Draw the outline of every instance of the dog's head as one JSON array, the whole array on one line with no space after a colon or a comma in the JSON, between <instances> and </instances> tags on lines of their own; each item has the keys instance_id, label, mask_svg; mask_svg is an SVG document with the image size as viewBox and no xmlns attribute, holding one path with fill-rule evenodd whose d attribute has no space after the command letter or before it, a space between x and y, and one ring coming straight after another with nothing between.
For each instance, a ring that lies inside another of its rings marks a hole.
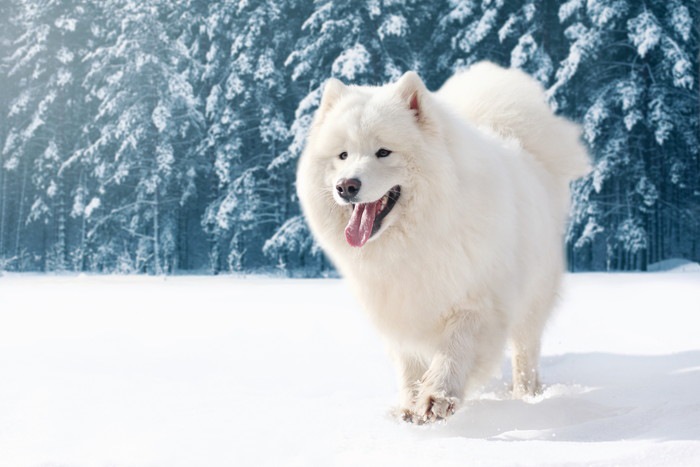
<instances>
[{"instance_id":1,"label":"dog's head","mask_svg":"<svg viewBox=\"0 0 700 467\"><path fill-rule=\"evenodd\" d=\"M328 218L318 220L329 229L341 230L349 246L360 247L380 237L393 225L401 222L403 212L410 201L416 180L423 173L420 160L433 133L426 111L430 96L425 86L416 73L408 72L396 82L382 87L347 86L335 79L328 80L311 130L306 149L299 166L298 183L299 194L308 217L321 210ZM326 209L315 209L314 203L322 203Z\"/></svg>"}]
</instances>

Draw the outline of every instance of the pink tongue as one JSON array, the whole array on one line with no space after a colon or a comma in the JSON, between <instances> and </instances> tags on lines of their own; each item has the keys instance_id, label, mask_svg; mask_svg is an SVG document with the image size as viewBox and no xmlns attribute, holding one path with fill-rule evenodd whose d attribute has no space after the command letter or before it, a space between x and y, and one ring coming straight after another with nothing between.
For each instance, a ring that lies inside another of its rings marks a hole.
<instances>
[{"instance_id":1,"label":"pink tongue","mask_svg":"<svg viewBox=\"0 0 700 467\"><path fill-rule=\"evenodd\" d=\"M371 235L376 214L381 204L381 200L373 203L357 204L354 209L345 231L346 240L352 247L361 247L367 242Z\"/></svg>"}]
</instances>

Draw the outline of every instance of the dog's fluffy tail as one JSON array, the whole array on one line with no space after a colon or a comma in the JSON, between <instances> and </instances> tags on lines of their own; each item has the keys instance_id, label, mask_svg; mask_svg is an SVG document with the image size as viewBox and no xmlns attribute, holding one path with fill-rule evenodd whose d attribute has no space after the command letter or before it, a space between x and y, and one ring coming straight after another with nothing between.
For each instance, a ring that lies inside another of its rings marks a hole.
<instances>
[{"instance_id":1,"label":"dog's fluffy tail","mask_svg":"<svg viewBox=\"0 0 700 467\"><path fill-rule=\"evenodd\" d=\"M506 139L516 139L522 147L540 161L549 171L566 180L573 180L586 174L590 169L589 157L585 148L580 139L580 130L577 125L561 117L557 117L547 105L543 88L537 81L518 69L506 69L489 62L480 62L449 79L437 93L459 108L459 113L473 124L480 127L487 127Z\"/></svg>"}]
</instances>

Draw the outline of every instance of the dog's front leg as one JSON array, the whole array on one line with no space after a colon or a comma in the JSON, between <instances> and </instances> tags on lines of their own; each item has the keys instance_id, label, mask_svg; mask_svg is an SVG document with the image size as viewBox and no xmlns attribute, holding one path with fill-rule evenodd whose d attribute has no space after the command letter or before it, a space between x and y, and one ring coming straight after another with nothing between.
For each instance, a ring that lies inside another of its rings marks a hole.
<instances>
[{"instance_id":1,"label":"dog's front leg","mask_svg":"<svg viewBox=\"0 0 700 467\"><path fill-rule=\"evenodd\" d=\"M455 412L464 395L466 381L475 360L475 355L473 347L475 343L474 335L477 331L478 325L470 312L458 312L451 316L446 322L439 345L426 372L417 386L414 404L412 412L412 421L419 423L431 422L447 418Z\"/></svg>"},{"instance_id":2,"label":"dog's front leg","mask_svg":"<svg viewBox=\"0 0 700 467\"><path fill-rule=\"evenodd\" d=\"M407 421L411 421L413 417L412 409L415 403L421 379L427 370L427 366L424 360L420 356L403 352L394 352L393 354L398 370L398 378L400 387L399 406L396 414L400 417Z\"/></svg>"}]
</instances>

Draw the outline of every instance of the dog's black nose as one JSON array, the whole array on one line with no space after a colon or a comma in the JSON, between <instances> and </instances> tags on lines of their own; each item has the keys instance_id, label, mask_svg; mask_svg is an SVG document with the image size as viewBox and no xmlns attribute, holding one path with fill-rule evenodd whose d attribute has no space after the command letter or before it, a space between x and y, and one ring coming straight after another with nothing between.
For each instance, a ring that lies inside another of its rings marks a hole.
<instances>
[{"instance_id":1,"label":"dog's black nose","mask_svg":"<svg viewBox=\"0 0 700 467\"><path fill-rule=\"evenodd\" d=\"M360 180L355 178L349 179L344 178L337 181L336 189L340 197L348 201L349 201L357 195L360 189L361 185Z\"/></svg>"}]
</instances>

